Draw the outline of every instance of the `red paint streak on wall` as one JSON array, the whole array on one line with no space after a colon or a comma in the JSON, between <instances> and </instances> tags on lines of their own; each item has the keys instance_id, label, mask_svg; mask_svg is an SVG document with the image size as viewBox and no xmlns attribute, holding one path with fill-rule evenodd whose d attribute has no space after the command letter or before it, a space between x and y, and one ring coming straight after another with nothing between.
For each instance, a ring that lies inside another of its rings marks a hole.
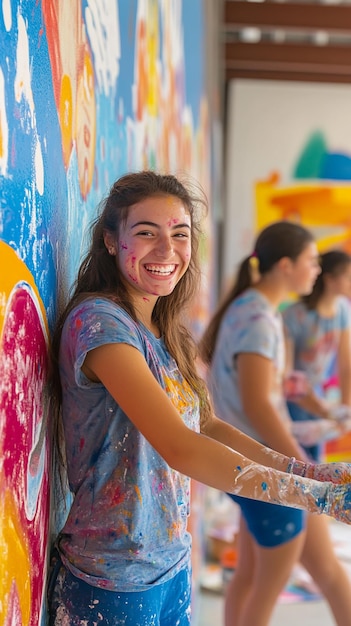
<instances>
[{"instance_id":1,"label":"red paint streak on wall","mask_svg":"<svg viewBox=\"0 0 351 626\"><path fill-rule=\"evenodd\" d=\"M5 484L1 486L11 493L16 504L17 524L21 529L30 561L30 570L28 574L31 590L30 626L39 626L42 607L42 597L45 586L49 512L49 497L48 454L46 442L46 416L44 407L43 394L48 366L47 340L39 306L29 285L20 282L14 289L8 302L4 321L0 359L0 396L1 400L0 455L2 459L2 479ZM11 560L11 551L2 557ZM4 587L8 588L13 583L10 579ZM11 611L11 602L6 610ZM16 567L21 568L21 562Z\"/></svg>"}]
</instances>

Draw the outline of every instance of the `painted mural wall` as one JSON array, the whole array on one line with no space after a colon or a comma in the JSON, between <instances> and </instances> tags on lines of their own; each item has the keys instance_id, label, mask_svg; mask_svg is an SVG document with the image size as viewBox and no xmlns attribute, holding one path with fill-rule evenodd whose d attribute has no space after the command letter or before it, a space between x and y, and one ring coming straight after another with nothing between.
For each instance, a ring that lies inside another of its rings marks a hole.
<instances>
[{"instance_id":1,"label":"painted mural wall","mask_svg":"<svg viewBox=\"0 0 351 626\"><path fill-rule=\"evenodd\" d=\"M46 620L43 594L50 527L49 458L45 385L48 366L47 349L60 298L65 297L72 282L85 245L85 233L98 202L118 176L128 171L147 168L191 174L211 196L210 125L203 56L203 4L200 0L1 0L0 9L0 425L0 625L37 626ZM207 292L205 285L193 316L195 325L206 310ZM204 239L202 252L205 282L209 265L209 240Z\"/></svg>"}]
</instances>

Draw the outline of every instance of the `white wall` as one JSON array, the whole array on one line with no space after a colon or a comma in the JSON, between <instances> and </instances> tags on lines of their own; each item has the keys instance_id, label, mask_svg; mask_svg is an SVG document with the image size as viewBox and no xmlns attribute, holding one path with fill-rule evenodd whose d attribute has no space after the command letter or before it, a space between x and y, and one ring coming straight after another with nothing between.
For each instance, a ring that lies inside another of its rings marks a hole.
<instances>
[{"instance_id":1,"label":"white wall","mask_svg":"<svg viewBox=\"0 0 351 626\"><path fill-rule=\"evenodd\" d=\"M329 152L346 152L351 155L351 86L343 85L274 81L242 80L231 81L228 93L228 102L226 143L225 212L222 266L222 285L226 285L231 279L240 260L252 250L254 238L254 182L265 179L274 171L279 171L283 183L291 180L292 172L307 139L315 131L321 130L326 138Z\"/></svg>"}]
</instances>

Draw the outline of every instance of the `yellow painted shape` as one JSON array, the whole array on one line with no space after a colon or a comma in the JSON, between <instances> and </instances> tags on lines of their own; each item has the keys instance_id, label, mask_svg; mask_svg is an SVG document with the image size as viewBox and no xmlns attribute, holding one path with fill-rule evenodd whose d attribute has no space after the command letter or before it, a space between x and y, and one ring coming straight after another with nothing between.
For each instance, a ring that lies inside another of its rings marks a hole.
<instances>
[{"instance_id":1,"label":"yellow painted shape","mask_svg":"<svg viewBox=\"0 0 351 626\"><path fill-rule=\"evenodd\" d=\"M16 252L9 245L2 241L0 241L0 266L5 269L1 272L0 279L0 336L1 336L6 308L9 297L16 284L23 281L29 284L33 289L37 297L45 325L46 325L46 312L34 280L33 276L24 263L18 256Z\"/></svg>"},{"instance_id":2,"label":"yellow painted shape","mask_svg":"<svg viewBox=\"0 0 351 626\"><path fill-rule=\"evenodd\" d=\"M76 111L76 137L79 184L82 197L86 198L91 188L93 178L95 163L96 129L96 107L95 94L94 69L90 53L87 48L84 54L83 69L79 76L78 81Z\"/></svg>"},{"instance_id":3,"label":"yellow painted shape","mask_svg":"<svg viewBox=\"0 0 351 626\"><path fill-rule=\"evenodd\" d=\"M11 492L5 489L5 493L1 492L0 509L0 552L1 556L0 563L0 624L6 623L8 600L12 585L15 583L17 589L22 618L22 623L16 626L25 626L29 623L31 603L30 570L30 560L26 545L25 539L18 518L15 503Z\"/></svg>"},{"instance_id":4,"label":"yellow painted shape","mask_svg":"<svg viewBox=\"0 0 351 626\"><path fill-rule=\"evenodd\" d=\"M189 384L184 380L182 383L178 381L167 376L165 376L164 381L166 385L166 389L167 393L171 396L172 401L174 405L181 414L186 410L190 400L194 395Z\"/></svg>"},{"instance_id":5,"label":"yellow painted shape","mask_svg":"<svg viewBox=\"0 0 351 626\"><path fill-rule=\"evenodd\" d=\"M349 228L351 227L351 184L327 184L323 182L306 184L296 184L278 187L279 179L278 174L274 174L266 181L257 182L255 186L257 229L260 230L273 221L284 219L291 219L302 223L307 226L338 225L344 225Z\"/></svg>"},{"instance_id":6,"label":"yellow painted shape","mask_svg":"<svg viewBox=\"0 0 351 626\"><path fill-rule=\"evenodd\" d=\"M72 91L71 78L67 75L63 75L61 83L59 110L59 116L62 140L62 149L65 168L68 167L71 154L73 139L72 132L73 134L73 112Z\"/></svg>"},{"instance_id":7,"label":"yellow painted shape","mask_svg":"<svg viewBox=\"0 0 351 626\"><path fill-rule=\"evenodd\" d=\"M331 234L325 237L320 237L318 240L318 250L322 253L333 248L340 248L344 249L349 247L348 245L351 239L351 229L345 229L344 233L335 234ZM349 252L351 250L346 250Z\"/></svg>"},{"instance_id":8,"label":"yellow painted shape","mask_svg":"<svg viewBox=\"0 0 351 626\"><path fill-rule=\"evenodd\" d=\"M151 4L147 22L147 39L146 43L147 49L147 57L146 61L148 70L147 73L148 86L147 93L147 108L149 113L152 117L156 117L158 113L159 97L160 99L159 88L160 78L158 68L159 44L159 32L160 30L158 16L158 4L153 0Z\"/></svg>"}]
</instances>

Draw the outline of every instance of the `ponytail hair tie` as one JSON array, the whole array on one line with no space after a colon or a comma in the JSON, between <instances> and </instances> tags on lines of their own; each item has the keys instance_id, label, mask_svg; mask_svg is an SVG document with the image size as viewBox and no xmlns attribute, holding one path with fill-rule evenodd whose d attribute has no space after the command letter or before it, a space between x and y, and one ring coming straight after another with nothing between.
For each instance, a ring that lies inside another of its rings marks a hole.
<instances>
[{"instance_id":1,"label":"ponytail hair tie","mask_svg":"<svg viewBox=\"0 0 351 626\"><path fill-rule=\"evenodd\" d=\"M250 255L249 259L249 263L251 268L254 269L258 269L259 265L259 261L256 250Z\"/></svg>"},{"instance_id":2,"label":"ponytail hair tie","mask_svg":"<svg viewBox=\"0 0 351 626\"><path fill-rule=\"evenodd\" d=\"M257 283L260 277L259 266L259 259L255 250L250 256L249 259L249 263L251 279L252 284L253 284Z\"/></svg>"}]
</instances>

